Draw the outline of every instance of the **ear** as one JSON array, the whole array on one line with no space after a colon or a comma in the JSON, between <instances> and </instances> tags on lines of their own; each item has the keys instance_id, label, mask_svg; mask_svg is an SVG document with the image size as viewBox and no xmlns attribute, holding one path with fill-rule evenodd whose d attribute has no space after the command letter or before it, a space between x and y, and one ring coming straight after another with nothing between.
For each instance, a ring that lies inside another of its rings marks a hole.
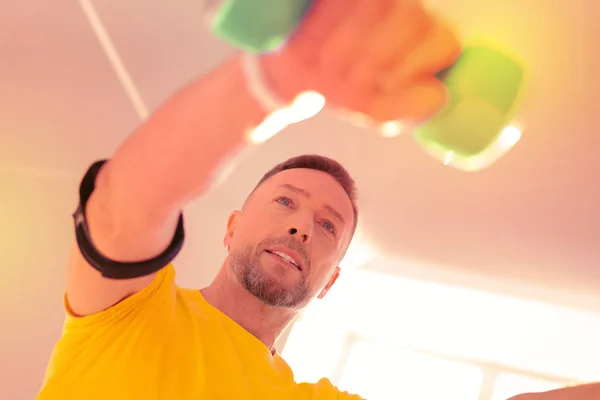
<instances>
[{"instance_id":1,"label":"ear","mask_svg":"<svg viewBox=\"0 0 600 400\"><path fill-rule=\"evenodd\" d=\"M336 281L338 278L341 272L339 266L336 266L334 271L330 279L319 295L316 298L321 299L325 297L325 296Z\"/></svg>"},{"instance_id":2,"label":"ear","mask_svg":"<svg viewBox=\"0 0 600 400\"><path fill-rule=\"evenodd\" d=\"M223 240L224 248L228 249L233 239L234 233L238 223L239 219L241 216L241 211L236 210L230 214L228 219L226 232Z\"/></svg>"}]
</instances>

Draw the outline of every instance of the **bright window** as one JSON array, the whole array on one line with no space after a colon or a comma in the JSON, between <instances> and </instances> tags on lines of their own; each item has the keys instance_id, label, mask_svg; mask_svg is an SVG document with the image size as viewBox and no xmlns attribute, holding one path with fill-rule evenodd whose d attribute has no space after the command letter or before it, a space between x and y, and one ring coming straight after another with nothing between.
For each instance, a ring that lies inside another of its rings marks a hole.
<instances>
[{"instance_id":1,"label":"bright window","mask_svg":"<svg viewBox=\"0 0 600 400\"><path fill-rule=\"evenodd\" d=\"M349 355L343 369L339 386L350 392L357 393L368 399L403 399L420 400L443 399L477 400L482 379L482 372L474 365L447 360L437 357L416 352L363 341L358 341L351 346Z\"/></svg>"},{"instance_id":2,"label":"bright window","mask_svg":"<svg viewBox=\"0 0 600 400\"><path fill-rule=\"evenodd\" d=\"M324 376L344 390L360 394L372 400L394 398L464 400L504 400L518 393L549 390L571 383L600 380L600 315L580 310L472 289L417 280L361 269L347 271L324 300L315 302L301 315L289 337L282 355L294 369L297 381L313 382Z\"/></svg>"},{"instance_id":3,"label":"bright window","mask_svg":"<svg viewBox=\"0 0 600 400\"><path fill-rule=\"evenodd\" d=\"M533 378L529 376L509 373L504 373L499 375L495 382L493 389L491 400L505 400L518 394L529 392L538 392L552 390L564 386L563 382L550 381L541 379Z\"/></svg>"}]
</instances>

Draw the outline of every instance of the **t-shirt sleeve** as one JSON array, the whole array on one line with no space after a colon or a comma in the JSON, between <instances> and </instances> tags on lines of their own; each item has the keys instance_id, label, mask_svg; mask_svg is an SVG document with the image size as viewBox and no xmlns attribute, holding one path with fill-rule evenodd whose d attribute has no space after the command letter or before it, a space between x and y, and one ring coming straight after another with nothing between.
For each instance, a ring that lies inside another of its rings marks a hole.
<instances>
[{"instance_id":1,"label":"t-shirt sleeve","mask_svg":"<svg viewBox=\"0 0 600 400\"><path fill-rule=\"evenodd\" d=\"M70 308L65 291L63 297L64 308L66 313L65 331L84 329L91 327L108 326L120 321L129 320L137 315L147 314L152 311L157 312L161 310L173 309L176 298L175 270L172 264L170 264L158 272L152 282L142 290L128 297L111 307L103 311L88 316L80 317L75 315Z\"/></svg>"},{"instance_id":2,"label":"t-shirt sleeve","mask_svg":"<svg viewBox=\"0 0 600 400\"><path fill-rule=\"evenodd\" d=\"M148 349L160 341L170 339L169 326L175 315L177 300L177 287L175 283L175 271L173 266L170 264L158 272L153 280L147 287L105 310L88 316L78 317L70 309L66 294L63 296L66 316L62 335L54 348L51 359L47 367L44 383L56 376L66 380L90 378L89 371L92 365L103 362L117 365L130 358L137 348Z\"/></svg>"},{"instance_id":3,"label":"t-shirt sleeve","mask_svg":"<svg viewBox=\"0 0 600 400\"><path fill-rule=\"evenodd\" d=\"M323 378L316 383L302 383L298 384L299 394L295 400L366 400L359 396L341 391L336 387L327 379Z\"/></svg>"}]
</instances>

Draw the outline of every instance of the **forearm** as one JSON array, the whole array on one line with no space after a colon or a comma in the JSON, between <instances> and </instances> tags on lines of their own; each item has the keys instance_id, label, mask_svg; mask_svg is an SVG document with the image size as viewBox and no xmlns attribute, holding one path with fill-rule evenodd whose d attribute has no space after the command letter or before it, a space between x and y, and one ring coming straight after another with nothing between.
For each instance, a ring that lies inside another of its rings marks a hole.
<instances>
[{"instance_id":1,"label":"forearm","mask_svg":"<svg viewBox=\"0 0 600 400\"><path fill-rule=\"evenodd\" d=\"M122 144L98 177L97 188L107 194L105 205L117 214L162 220L175 217L184 204L207 189L216 170L226 159L245 145L245 135L248 129L259 124L265 117L265 113L248 91L240 61L236 58L226 63L218 69L188 85L167 101Z\"/></svg>"},{"instance_id":2,"label":"forearm","mask_svg":"<svg viewBox=\"0 0 600 400\"><path fill-rule=\"evenodd\" d=\"M600 399L600 383L592 383L584 385L576 386L564 388L546 392L524 394L514 397L508 400L596 400Z\"/></svg>"}]
</instances>

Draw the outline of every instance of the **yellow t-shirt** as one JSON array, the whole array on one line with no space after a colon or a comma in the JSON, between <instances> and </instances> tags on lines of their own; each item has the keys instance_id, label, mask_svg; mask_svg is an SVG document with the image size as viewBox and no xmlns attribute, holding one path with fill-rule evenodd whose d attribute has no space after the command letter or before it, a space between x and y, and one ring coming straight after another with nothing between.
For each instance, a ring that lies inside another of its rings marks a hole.
<instances>
[{"instance_id":1,"label":"yellow t-shirt","mask_svg":"<svg viewBox=\"0 0 600 400\"><path fill-rule=\"evenodd\" d=\"M170 265L159 272L148 287L105 311L79 319L71 314L65 297L67 315L63 335L55 347L38 400L170 400L227 399L353 400L359 397L340 392L325 378L315 384L295 383L292 371L281 357L272 354L265 345L224 314L206 302L198 290L182 289L175 284L174 266Z\"/></svg>"}]
</instances>

